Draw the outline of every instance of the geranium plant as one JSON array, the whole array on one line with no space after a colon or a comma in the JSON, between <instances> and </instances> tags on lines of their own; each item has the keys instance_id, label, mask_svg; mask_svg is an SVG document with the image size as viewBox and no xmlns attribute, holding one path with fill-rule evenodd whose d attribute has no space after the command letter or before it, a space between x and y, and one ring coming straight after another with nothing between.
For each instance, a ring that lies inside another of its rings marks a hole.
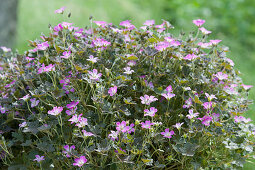
<instances>
[{"instance_id":1,"label":"geranium plant","mask_svg":"<svg viewBox=\"0 0 255 170\"><path fill-rule=\"evenodd\" d=\"M242 116L251 102L247 98L250 86L243 84L238 71L234 69L234 62L227 57L228 48L221 45L221 40L210 40L208 35L212 32L203 27L205 21L200 19L193 21L196 31L187 35L183 33L176 37L171 32L173 26L165 20L161 25L155 25L155 20L147 20L140 29L133 25L130 20L120 22L119 27L103 21L95 21L91 20L91 26L83 28L76 27L71 23L63 22L51 28L49 36L42 35L40 40L30 41L31 49L22 54L14 53L4 49L0 59L1 77L0 87L1 93L0 99L1 143L0 152L1 166L28 169L100 169L153 169L157 168L176 169L197 169L202 168L217 169L236 168L241 167L247 159L254 157L254 142L255 128L250 119ZM65 8L61 8L56 13L63 13Z\"/></svg>"}]
</instances>

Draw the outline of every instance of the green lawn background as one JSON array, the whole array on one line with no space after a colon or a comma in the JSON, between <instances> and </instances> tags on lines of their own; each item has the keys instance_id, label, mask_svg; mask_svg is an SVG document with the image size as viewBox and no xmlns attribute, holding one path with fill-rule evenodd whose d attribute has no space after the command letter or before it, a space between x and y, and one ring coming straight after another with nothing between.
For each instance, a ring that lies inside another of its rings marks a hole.
<instances>
[{"instance_id":1,"label":"green lawn background","mask_svg":"<svg viewBox=\"0 0 255 170\"><path fill-rule=\"evenodd\" d=\"M106 21L118 25L120 21L129 19L137 26L141 26L145 20L151 19L155 19L157 24L161 24L161 18L170 21L175 27L175 33L182 30L186 32L196 30L194 25L191 20L200 18L206 20L205 28L214 32L211 34L212 39L222 39L221 44L229 47L230 51L228 55L235 63L235 67L242 73L244 84L255 86L255 22L254 18L255 14L255 1L249 0L237 0L233 1L223 0L206 1L200 0L116 0L19 0L18 23L17 33L18 32L16 48L22 53L29 48L27 40L33 40L40 37L41 33L48 34L48 24L55 25L63 21L74 23L77 26L83 27L89 24L89 16L93 16L95 20ZM253 103L246 115L255 121L255 106ZM64 15L54 14L54 11L63 6L67 7ZM255 99L255 87L250 92L250 99ZM246 170L253 169L254 165L248 163L245 167ZM66 17L69 12L71 12L71 18Z\"/></svg>"}]
</instances>

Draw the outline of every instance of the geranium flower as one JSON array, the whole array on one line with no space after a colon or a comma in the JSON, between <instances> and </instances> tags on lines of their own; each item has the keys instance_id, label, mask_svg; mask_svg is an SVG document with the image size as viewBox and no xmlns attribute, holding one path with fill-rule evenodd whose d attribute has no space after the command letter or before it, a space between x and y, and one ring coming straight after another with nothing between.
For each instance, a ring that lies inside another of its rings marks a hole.
<instances>
[{"instance_id":1,"label":"geranium flower","mask_svg":"<svg viewBox=\"0 0 255 170\"><path fill-rule=\"evenodd\" d=\"M163 137L168 138L172 138L172 135L174 135L174 131L172 129L169 133L169 128L167 128L166 127L165 132L161 132L161 135L163 135Z\"/></svg>"},{"instance_id":2,"label":"geranium flower","mask_svg":"<svg viewBox=\"0 0 255 170\"><path fill-rule=\"evenodd\" d=\"M107 135L111 138L111 140L115 141L113 140L118 140L118 137L119 131L112 131L111 129L111 134Z\"/></svg>"},{"instance_id":3,"label":"geranium flower","mask_svg":"<svg viewBox=\"0 0 255 170\"><path fill-rule=\"evenodd\" d=\"M217 97L216 96L212 94L210 95L207 93L205 93L205 94L208 99L208 101L211 101L213 99L217 99Z\"/></svg>"},{"instance_id":4,"label":"geranium flower","mask_svg":"<svg viewBox=\"0 0 255 170\"><path fill-rule=\"evenodd\" d=\"M172 86L170 84L166 89L167 92L170 93L172 92Z\"/></svg>"},{"instance_id":5,"label":"geranium flower","mask_svg":"<svg viewBox=\"0 0 255 170\"><path fill-rule=\"evenodd\" d=\"M223 40L210 40L210 41L213 45L217 45L218 43L222 41Z\"/></svg>"},{"instance_id":6,"label":"geranium flower","mask_svg":"<svg viewBox=\"0 0 255 170\"><path fill-rule=\"evenodd\" d=\"M183 123L184 125L183 121L182 123L177 123L174 125L172 126L178 129L178 131L181 127Z\"/></svg>"},{"instance_id":7,"label":"geranium flower","mask_svg":"<svg viewBox=\"0 0 255 170\"><path fill-rule=\"evenodd\" d=\"M130 30L134 29L136 27L134 25L130 23L131 21L130 20L126 20L126 21L119 22L121 23L118 25L123 26L126 28Z\"/></svg>"},{"instance_id":8,"label":"geranium flower","mask_svg":"<svg viewBox=\"0 0 255 170\"><path fill-rule=\"evenodd\" d=\"M128 66L132 66L131 67L136 65L136 61L132 60L130 60L127 64Z\"/></svg>"},{"instance_id":9,"label":"geranium flower","mask_svg":"<svg viewBox=\"0 0 255 170\"><path fill-rule=\"evenodd\" d=\"M68 115L72 115L76 113L77 107L74 107L69 110L66 110L66 114Z\"/></svg>"},{"instance_id":10,"label":"geranium flower","mask_svg":"<svg viewBox=\"0 0 255 170\"><path fill-rule=\"evenodd\" d=\"M34 99L30 99L31 103L31 108L36 107L38 105L40 101L38 100L35 99L37 98L32 98Z\"/></svg>"},{"instance_id":11,"label":"geranium flower","mask_svg":"<svg viewBox=\"0 0 255 170\"><path fill-rule=\"evenodd\" d=\"M128 67L124 68L125 72L123 73L127 74L131 74L135 71L130 69L132 68L131 67Z\"/></svg>"},{"instance_id":12,"label":"geranium flower","mask_svg":"<svg viewBox=\"0 0 255 170\"><path fill-rule=\"evenodd\" d=\"M71 124L76 123L79 121L82 115L81 113L78 117L78 115L73 115L71 119L67 120L71 122Z\"/></svg>"},{"instance_id":13,"label":"geranium flower","mask_svg":"<svg viewBox=\"0 0 255 170\"><path fill-rule=\"evenodd\" d=\"M147 83L149 82L146 80L144 80L146 86L152 89L154 88L154 86L152 82Z\"/></svg>"},{"instance_id":14,"label":"geranium flower","mask_svg":"<svg viewBox=\"0 0 255 170\"><path fill-rule=\"evenodd\" d=\"M210 101L211 102L207 102L203 103L203 106L205 110L211 109L212 107L212 102Z\"/></svg>"},{"instance_id":15,"label":"geranium flower","mask_svg":"<svg viewBox=\"0 0 255 170\"><path fill-rule=\"evenodd\" d=\"M207 30L203 27L199 28L199 30L205 35L212 33L212 32Z\"/></svg>"},{"instance_id":16,"label":"geranium flower","mask_svg":"<svg viewBox=\"0 0 255 170\"><path fill-rule=\"evenodd\" d=\"M188 117L188 119L191 119L196 117L200 114L198 113L194 113L193 109L191 109L190 108L189 113L186 117Z\"/></svg>"},{"instance_id":17,"label":"geranium flower","mask_svg":"<svg viewBox=\"0 0 255 170\"><path fill-rule=\"evenodd\" d=\"M98 61L98 57L93 57L95 56L91 55L90 54L89 59L86 59L89 61L93 63L96 63Z\"/></svg>"},{"instance_id":18,"label":"geranium flower","mask_svg":"<svg viewBox=\"0 0 255 170\"><path fill-rule=\"evenodd\" d=\"M205 116L202 117L204 118L196 118L202 121L202 124L206 125L204 126L209 126L211 121L212 121L212 117L210 116L205 115Z\"/></svg>"},{"instance_id":19,"label":"geranium flower","mask_svg":"<svg viewBox=\"0 0 255 170\"><path fill-rule=\"evenodd\" d=\"M44 51L45 50L49 47L48 41L44 42L40 44L37 44L37 49L40 50Z\"/></svg>"},{"instance_id":20,"label":"geranium flower","mask_svg":"<svg viewBox=\"0 0 255 170\"><path fill-rule=\"evenodd\" d=\"M72 151L73 150L75 149L75 146L73 145L69 147L69 145L66 145L62 148L66 149L62 152L66 155L65 156L69 158L70 157L72 156L69 155Z\"/></svg>"},{"instance_id":21,"label":"geranium flower","mask_svg":"<svg viewBox=\"0 0 255 170\"><path fill-rule=\"evenodd\" d=\"M104 27L108 25L107 22L103 21L93 21L97 26L101 27L105 28Z\"/></svg>"},{"instance_id":22,"label":"geranium flower","mask_svg":"<svg viewBox=\"0 0 255 170\"><path fill-rule=\"evenodd\" d=\"M134 125L135 124L131 123L130 126L126 126L128 127L127 133L128 132L129 134L135 131L134 127L133 129Z\"/></svg>"},{"instance_id":23,"label":"geranium flower","mask_svg":"<svg viewBox=\"0 0 255 170\"><path fill-rule=\"evenodd\" d=\"M192 99L190 97L189 99L185 101L185 105L183 105L183 108L190 108L192 105Z\"/></svg>"},{"instance_id":24,"label":"geranium flower","mask_svg":"<svg viewBox=\"0 0 255 170\"><path fill-rule=\"evenodd\" d=\"M178 41L174 40L170 42L170 45L176 47L181 45L182 44Z\"/></svg>"},{"instance_id":25,"label":"geranium flower","mask_svg":"<svg viewBox=\"0 0 255 170\"><path fill-rule=\"evenodd\" d=\"M193 20L193 22L196 26L201 27L205 22L205 20L199 19L195 20Z\"/></svg>"},{"instance_id":26,"label":"geranium flower","mask_svg":"<svg viewBox=\"0 0 255 170\"><path fill-rule=\"evenodd\" d=\"M102 73L98 73L97 69L93 69L92 73L91 71L88 71L89 75L89 78L92 80L99 81L99 79L102 75Z\"/></svg>"},{"instance_id":27,"label":"geranium flower","mask_svg":"<svg viewBox=\"0 0 255 170\"><path fill-rule=\"evenodd\" d=\"M81 156L78 158L74 159L75 163L72 164L75 166L82 167L87 161L87 160L85 156Z\"/></svg>"},{"instance_id":28,"label":"geranium flower","mask_svg":"<svg viewBox=\"0 0 255 170\"><path fill-rule=\"evenodd\" d=\"M117 92L117 86L113 86L115 87L111 87L108 91L109 95L112 96L116 94Z\"/></svg>"},{"instance_id":29,"label":"geranium flower","mask_svg":"<svg viewBox=\"0 0 255 170\"><path fill-rule=\"evenodd\" d=\"M28 94L19 99L22 100L27 101L30 97L30 95Z\"/></svg>"},{"instance_id":30,"label":"geranium flower","mask_svg":"<svg viewBox=\"0 0 255 170\"><path fill-rule=\"evenodd\" d=\"M71 51L67 51L69 52L66 51L64 53L63 51L63 56L60 56L60 58L62 58L66 59L70 58L71 54Z\"/></svg>"},{"instance_id":31,"label":"geranium flower","mask_svg":"<svg viewBox=\"0 0 255 170\"><path fill-rule=\"evenodd\" d=\"M193 53L191 54L189 54L182 58L185 60L189 60L190 61L199 57Z\"/></svg>"},{"instance_id":32,"label":"geranium flower","mask_svg":"<svg viewBox=\"0 0 255 170\"><path fill-rule=\"evenodd\" d=\"M44 160L45 160L44 157L45 156L35 155L36 158L33 160L36 161L39 163Z\"/></svg>"},{"instance_id":33,"label":"geranium flower","mask_svg":"<svg viewBox=\"0 0 255 170\"><path fill-rule=\"evenodd\" d=\"M196 44L202 48L206 48L206 49L211 47L213 45L211 43L207 43L199 42L200 43Z\"/></svg>"},{"instance_id":34,"label":"geranium flower","mask_svg":"<svg viewBox=\"0 0 255 170\"><path fill-rule=\"evenodd\" d=\"M111 43L107 41L102 38L103 39L97 38L96 39L92 41L92 46L98 48L102 50L107 48L107 46L111 45Z\"/></svg>"},{"instance_id":35,"label":"geranium flower","mask_svg":"<svg viewBox=\"0 0 255 170\"><path fill-rule=\"evenodd\" d=\"M95 136L93 133L89 132L85 131L87 130L82 130L83 134L84 137Z\"/></svg>"},{"instance_id":36,"label":"geranium flower","mask_svg":"<svg viewBox=\"0 0 255 170\"><path fill-rule=\"evenodd\" d=\"M80 128L85 127L87 124L88 126L87 119L88 118L80 117L79 118L78 123L74 126L78 126Z\"/></svg>"},{"instance_id":37,"label":"geranium flower","mask_svg":"<svg viewBox=\"0 0 255 170\"><path fill-rule=\"evenodd\" d=\"M247 90L253 87L252 85L246 85L242 84L241 86L246 90Z\"/></svg>"},{"instance_id":38,"label":"geranium flower","mask_svg":"<svg viewBox=\"0 0 255 170\"><path fill-rule=\"evenodd\" d=\"M152 124L153 126L154 124L155 123L151 123L150 120L149 121L141 122L142 127L141 125L141 127L146 129L150 129Z\"/></svg>"},{"instance_id":39,"label":"geranium flower","mask_svg":"<svg viewBox=\"0 0 255 170\"><path fill-rule=\"evenodd\" d=\"M169 46L170 48L170 43L168 41L165 41L157 43L157 46L156 44L155 49L159 51L163 51L167 49Z\"/></svg>"},{"instance_id":40,"label":"geranium flower","mask_svg":"<svg viewBox=\"0 0 255 170\"><path fill-rule=\"evenodd\" d=\"M73 101L65 106L68 107L66 108L72 109L78 105L79 103L79 101Z\"/></svg>"},{"instance_id":41,"label":"geranium flower","mask_svg":"<svg viewBox=\"0 0 255 170\"><path fill-rule=\"evenodd\" d=\"M155 24L155 20L146 20L144 24L142 25L151 26Z\"/></svg>"},{"instance_id":42,"label":"geranium flower","mask_svg":"<svg viewBox=\"0 0 255 170\"><path fill-rule=\"evenodd\" d=\"M3 51L4 52L6 53L11 51L11 48L7 48L7 47L2 46L0 47Z\"/></svg>"},{"instance_id":43,"label":"geranium flower","mask_svg":"<svg viewBox=\"0 0 255 170\"><path fill-rule=\"evenodd\" d=\"M235 116L234 119L236 123L243 122L247 123L251 121L251 119L250 118L246 119L245 117L241 116Z\"/></svg>"},{"instance_id":44,"label":"geranium flower","mask_svg":"<svg viewBox=\"0 0 255 170\"><path fill-rule=\"evenodd\" d=\"M7 110L4 106L3 108L0 104L0 110L3 115Z\"/></svg>"},{"instance_id":45,"label":"geranium flower","mask_svg":"<svg viewBox=\"0 0 255 170\"><path fill-rule=\"evenodd\" d=\"M60 114L62 112L63 108L64 107L56 107L58 106L55 107L51 110L48 111L48 114L56 116Z\"/></svg>"},{"instance_id":46,"label":"geranium flower","mask_svg":"<svg viewBox=\"0 0 255 170\"><path fill-rule=\"evenodd\" d=\"M169 100L176 95L172 93L165 93L161 95L166 98L168 100Z\"/></svg>"},{"instance_id":47,"label":"geranium flower","mask_svg":"<svg viewBox=\"0 0 255 170\"><path fill-rule=\"evenodd\" d=\"M128 131L129 129L128 125L127 127L126 125L126 121L125 121L120 122L122 123L118 122L116 124L117 128L116 126L117 131L120 131L124 133Z\"/></svg>"},{"instance_id":48,"label":"geranium flower","mask_svg":"<svg viewBox=\"0 0 255 170\"><path fill-rule=\"evenodd\" d=\"M226 74L221 73L223 72L219 72L216 74L213 75L219 79L219 80L223 80L228 79L228 75Z\"/></svg>"},{"instance_id":49,"label":"geranium flower","mask_svg":"<svg viewBox=\"0 0 255 170\"><path fill-rule=\"evenodd\" d=\"M55 13L58 14L63 14L66 7L62 7L59 9L55 10Z\"/></svg>"},{"instance_id":50,"label":"geranium flower","mask_svg":"<svg viewBox=\"0 0 255 170\"><path fill-rule=\"evenodd\" d=\"M154 97L156 96L151 96L145 95L140 97L142 105L143 104L150 105L150 103L151 103L158 100L158 99Z\"/></svg>"},{"instance_id":51,"label":"geranium flower","mask_svg":"<svg viewBox=\"0 0 255 170\"><path fill-rule=\"evenodd\" d=\"M146 109L143 111L145 112L144 116L147 116L154 117L156 112L157 112L157 109L155 107L151 107L150 110Z\"/></svg>"},{"instance_id":52,"label":"geranium flower","mask_svg":"<svg viewBox=\"0 0 255 170\"><path fill-rule=\"evenodd\" d=\"M24 121L24 123L23 121L20 125L19 123L19 127L26 127L27 126L27 122Z\"/></svg>"}]
</instances>

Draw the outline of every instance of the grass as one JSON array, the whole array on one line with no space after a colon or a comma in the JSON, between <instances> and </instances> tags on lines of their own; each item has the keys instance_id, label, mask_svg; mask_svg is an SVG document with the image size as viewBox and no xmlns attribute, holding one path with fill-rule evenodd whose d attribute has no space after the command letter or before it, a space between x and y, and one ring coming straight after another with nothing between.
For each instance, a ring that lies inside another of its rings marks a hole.
<instances>
[{"instance_id":1,"label":"grass","mask_svg":"<svg viewBox=\"0 0 255 170\"><path fill-rule=\"evenodd\" d=\"M18 34L16 47L21 53L29 49L27 40L33 40L39 37L41 33L48 34L48 24L55 25L63 21L72 22L77 26L83 27L89 24L89 16L93 16L97 20L102 20L113 23L117 25L121 21L129 19L136 25L141 25L146 19L155 19L158 24L161 22L160 17L162 17L161 13L162 4L149 0L145 2L137 0L67 0L45 0L41 1L37 0L19 0L18 25ZM236 42L236 37L227 37L219 33L213 36L224 41L221 44L229 45L231 51L228 56L235 62L235 66L242 74L244 84L255 86L255 49L248 49L237 41ZM66 5L67 8L65 16L54 14L54 10ZM255 106L253 103L246 115L254 120L255 120ZM255 87L250 92L249 99L255 99ZM252 169L254 165L248 163L244 166L246 170ZM184 14L179 14L182 21L180 25L184 24L186 21L192 23L190 19L185 20L180 16ZM68 12L71 12L71 18L66 17ZM198 17L190 15L189 17L195 19ZM169 18L171 16L164 16L165 18ZM213 31L213 27L208 29ZM177 31L181 28L176 27ZM188 27L189 32L192 29ZM139 3L135 2L139 1Z\"/></svg>"}]
</instances>

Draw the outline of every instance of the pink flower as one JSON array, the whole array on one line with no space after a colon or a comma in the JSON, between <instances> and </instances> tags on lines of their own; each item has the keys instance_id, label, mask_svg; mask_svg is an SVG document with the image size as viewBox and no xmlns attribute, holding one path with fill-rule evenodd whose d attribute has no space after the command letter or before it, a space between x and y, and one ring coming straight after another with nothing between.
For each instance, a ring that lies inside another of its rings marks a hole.
<instances>
[{"instance_id":1,"label":"pink flower","mask_svg":"<svg viewBox=\"0 0 255 170\"><path fill-rule=\"evenodd\" d=\"M30 95L28 94L19 99L22 100L27 101L30 97Z\"/></svg>"},{"instance_id":2,"label":"pink flower","mask_svg":"<svg viewBox=\"0 0 255 170\"><path fill-rule=\"evenodd\" d=\"M223 72L218 72L218 73L213 75L216 77L220 80L228 79L228 75L226 74L221 73Z\"/></svg>"},{"instance_id":3,"label":"pink flower","mask_svg":"<svg viewBox=\"0 0 255 170\"><path fill-rule=\"evenodd\" d=\"M212 108L212 102L210 101L211 102L207 102L203 103L204 110L205 108L207 110Z\"/></svg>"},{"instance_id":4,"label":"pink flower","mask_svg":"<svg viewBox=\"0 0 255 170\"><path fill-rule=\"evenodd\" d=\"M93 69L92 73L91 71L88 71L89 75L89 78L92 80L99 81L99 79L102 75L102 73L98 73L97 69Z\"/></svg>"},{"instance_id":5,"label":"pink flower","mask_svg":"<svg viewBox=\"0 0 255 170\"><path fill-rule=\"evenodd\" d=\"M98 48L100 50L106 49L108 45L109 47L111 45L111 43L107 41L102 38L103 39L97 38L96 39L92 41L92 46Z\"/></svg>"},{"instance_id":6,"label":"pink flower","mask_svg":"<svg viewBox=\"0 0 255 170\"><path fill-rule=\"evenodd\" d=\"M176 95L172 93L167 92L169 93L165 93L161 95L166 98L168 100L169 100Z\"/></svg>"},{"instance_id":7,"label":"pink flower","mask_svg":"<svg viewBox=\"0 0 255 170\"><path fill-rule=\"evenodd\" d=\"M191 119L196 117L200 114L198 113L194 113L193 109L191 109L190 108L189 113L186 117L188 117L188 119Z\"/></svg>"},{"instance_id":8,"label":"pink flower","mask_svg":"<svg viewBox=\"0 0 255 170\"><path fill-rule=\"evenodd\" d=\"M101 27L105 28L104 27L108 25L107 22L103 21L93 21L97 26Z\"/></svg>"},{"instance_id":9,"label":"pink flower","mask_svg":"<svg viewBox=\"0 0 255 170\"><path fill-rule=\"evenodd\" d=\"M4 106L3 108L0 104L0 110L3 115L7 110Z\"/></svg>"},{"instance_id":10,"label":"pink flower","mask_svg":"<svg viewBox=\"0 0 255 170\"><path fill-rule=\"evenodd\" d=\"M172 86L170 84L166 89L167 92L170 93L172 92Z\"/></svg>"},{"instance_id":11,"label":"pink flower","mask_svg":"<svg viewBox=\"0 0 255 170\"><path fill-rule=\"evenodd\" d=\"M39 163L44 160L45 160L44 157L45 156L35 155L36 158L32 161L37 161Z\"/></svg>"},{"instance_id":12,"label":"pink flower","mask_svg":"<svg viewBox=\"0 0 255 170\"><path fill-rule=\"evenodd\" d=\"M126 20L126 21L119 22L121 23L118 25L123 26L126 28L130 30L134 29L136 27L134 25L130 23L130 20Z\"/></svg>"},{"instance_id":13,"label":"pink flower","mask_svg":"<svg viewBox=\"0 0 255 170\"><path fill-rule=\"evenodd\" d=\"M48 41L44 42L40 44L37 44L37 49L40 50L44 51L45 50L49 47Z\"/></svg>"},{"instance_id":14,"label":"pink flower","mask_svg":"<svg viewBox=\"0 0 255 170\"><path fill-rule=\"evenodd\" d=\"M135 70L131 70L131 67L127 67L123 69L126 71L122 73L128 74L132 74L134 71Z\"/></svg>"},{"instance_id":15,"label":"pink flower","mask_svg":"<svg viewBox=\"0 0 255 170\"><path fill-rule=\"evenodd\" d=\"M243 122L247 123L251 121L251 119L249 118L246 119L245 117L241 116L235 116L234 118L236 123Z\"/></svg>"},{"instance_id":16,"label":"pink flower","mask_svg":"<svg viewBox=\"0 0 255 170\"><path fill-rule=\"evenodd\" d=\"M151 26L155 24L155 20L146 20L144 24L142 25Z\"/></svg>"},{"instance_id":17,"label":"pink flower","mask_svg":"<svg viewBox=\"0 0 255 170\"><path fill-rule=\"evenodd\" d=\"M195 20L193 20L193 22L196 26L201 27L205 22L205 20L199 19Z\"/></svg>"},{"instance_id":18,"label":"pink flower","mask_svg":"<svg viewBox=\"0 0 255 170\"><path fill-rule=\"evenodd\" d=\"M128 131L127 131L130 135L130 133L135 131L134 127L133 129L134 125L133 123L131 124L129 124L131 125L126 127L128 127Z\"/></svg>"},{"instance_id":19,"label":"pink flower","mask_svg":"<svg viewBox=\"0 0 255 170\"><path fill-rule=\"evenodd\" d=\"M85 127L87 124L88 126L87 119L88 118L80 117L79 118L78 123L74 126L76 126L80 128Z\"/></svg>"},{"instance_id":20,"label":"pink flower","mask_svg":"<svg viewBox=\"0 0 255 170\"><path fill-rule=\"evenodd\" d=\"M74 123L78 123L78 122L80 119L82 115L81 113L78 117L78 115L73 115L72 118L67 121L70 121L72 125Z\"/></svg>"},{"instance_id":21,"label":"pink flower","mask_svg":"<svg viewBox=\"0 0 255 170\"><path fill-rule=\"evenodd\" d=\"M184 125L183 121L182 123L177 123L174 125L172 126L178 129L178 131L181 127L183 123Z\"/></svg>"},{"instance_id":22,"label":"pink flower","mask_svg":"<svg viewBox=\"0 0 255 170\"><path fill-rule=\"evenodd\" d=\"M108 135L111 139L112 140L114 141L116 139L117 141L118 137L119 131L111 131L111 134Z\"/></svg>"},{"instance_id":23,"label":"pink flower","mask_svg":"<svg viewBox=\"0 0 255 170\"><path fill-rule=\"evenodd\" d=\"M150 105L150 103L151 103L158 100L158 99L153 96L143 95L145 96L142 96L140 97L142 105L143 104Z\"/></svg>"},{"instance_id":24,"label":"pink flower","mask_svg":"<svg viewBox=\"0 0 255 170\"><path fill-rule=\"evenodd\" d=\"M98 61L98 57L93 57L95 56L91 55L90 54L89 59L86 59L89 61L93 63L96 63Z\"/></svg>"},{"instance_id":25,"label":"pink flower","mask_svg":"<svg viewBox=\"0 0 255 170\"><path fill-rule=\"evenodd\" d=\"M136 61L132 60L128 62L127 65L132 67L133 66L137 65L136 64Z\"/></svg>"},{"instance_id":26,"label":"pink flower","mask_svg":"<svg viewBox=\"0 0 255 170\"><path fill-rule=\"evenodd\" d=\"M72 164L75 166L82 167L87 161L87 160L85 156L81 156L78 158L74 159L75 163Z\"/></svg>"},{"instance_id":27,"label":"pink flower","mask_svg":"<svg viewBox=\"0 0 255 170\"><path fill-rule=\"evenodd\" d=\"M173 41L170 42L170 45L176 47L181 45L182 44L178 41L173 40Z\"/></svg>"},{"instance_id":28,"label":"pink flower","mask_svg":"<svg viewBox=\"0 0 255 170\"><path fill-rule=\"evenodd\" d=\"M19 124L19 127L26 127L27 126L27 122L21 122L23 123Z\"/></svg>"},{"instance_id":29,"label":"pink flower","mask_svg":"<svg viewBox=\"0 0 255 170\"><path fill-rule=\"evenodd\" d=\"M143 115L146 116L154 117L156 112L158 111L155 107L151 107L150 110L146 109L144 111L146 114Z\"/></svg>"},{"instance_id":30,"label":"pink flower","mask_svg":"<svg viewBox=\"0 0 255 170\"><path fill-rule=\"evenodd\" d=\"M217 99L217 97L216 96L212 94L212 95L207 94L209 93L205 93L205 94L209 101L211 101L213 99Z\"/></svg>"},{"instance_id":31,"label":"pink flower","mask_svg":"<svg viewBox=\"0 0 255 170\"><path fill-rule=\"evenodd\" d=\"M202 118L196 118L202 121L202 124L206 125L204 126L209 126L211 121L212 121L212 117L206 115Z\"/></svg>"},{"instance_id":32,"label":"pink flower","mask_svg":"<svg viewBox=\"0 0 255 170\"><path fill-rule=\"evenodd\" d=\"M95 136L93 133L89 132L85 131L87 130L82 130L83 134L84 137Z\"/></svg>"},{"instance_id":33,"label":"pink flower","mask_svg":"<svg viewBox=\"0 0 255 170\"><path fill-rule=\"evenodd\" d=\"M31 108L36 107L38 105L40 101L38 100L35 99L37 98L32 98L34 99L30 99L31 103Z\"/></svg>"},{"instance_id":34,"label":"pink flower","mask_svg":"<svg viewBox=\"0 0 255 170\"><path fill-rule=\"evenodd\" d=\"M226 61L228 61L231 66L234 66L235 65L233 61L231 59L227 58Z\"/></svg>"},{"instance_id":35,"label":"pink flower","mask_svg":"<svg viewBox=\"0 0 255 170\"><path fill-rule=\"evenodd\" d=\"M60 56L60 58L65 58L66 59L70 58L71 54L71 51L67 51L69 52L66 51L64 53L63 51L63 56Z\"/></svg>"},{"instance_id":36,"label":"pink flower","mask_svg":"<svg viewBox=\"0 0 255 170\"><path fill-rule=\"evenodd\" d=\"M63 14L64 11L66 7L62 7L59 9L55 10L55 13L58 14Z\"/></svg>"},{"instance_id":37,"label":"pink flower","mask_svg":"<svg viewBox=\"0 0 255 170\"><path fill-rule=\"evenodd\" d=\"M10 50L12 49L2 46L0 47L3 51L4 52L6 53L12 51Z\"/></svg>"},{"instance_id":38,"label":"pink flower","mask_svg":"<svg viewBox=\"0 0 255 170\"><path fill-rule=\"evenodd\" d=\"M108 92L110 95L111 96L115 95L117 92L117 86L113 86L115 87L111 87L108 91Z\"/></svg>"},{"instance_id":39,"label":"pink flower","mask_svg":"<svg viewBox=\"0 0 255 170\"><path fill-rule=\"evenodd\" d=\"M212 32L207 30L203 27L199 28L199 29L202 33L206 35L211 33Z\"/></svg>"},{"instance_id":40,"label":"pink flower","mask_svg":"<svg viewBox=\"0 0 255 170\"><path fill-rule=\"evenodd\" d=\"M54 65L50 64L48 66L44 67L44 68L43 72L47 72L54 71L55 70Z\"/></svg>"},{"instance_id":41,"label":"pink flower","mask_svg":"<svg viewBox=\"0 0 255 170\"><path fill-rule=\"evenodd\" d=\"M217 45L218 43L222 41L223 40L210 40L210 41L213 45Z\"/></svg>"},{"instance_id":42,"label":"pink flower","mask_svg":"<svg viewBox=\"0 0 255 170\"><path fill-rule=\"evenodd\" d=\"M163 137L168 138L172 138L172 135L174 135L174 131L172 129L169 133L169 128L168 128L164 130L166 131L165 132L161 132L161 135L163 135Z\"/></svg>"},{"instance_id":43,"label":"pink flower","mask_svg":"<svg viewBox=\"0 0 255 170\"><path fill-rule=\"evenodd\" d=\"M189 60L190 61L199 57L193 53L191 54L189 54L182 58L185 60Z\"/></svg>"},{"instance_id":44,"label":"pink flower","mask_svg":"<svg viewBox=\"0 0 255 170\"><path fill-rule=\"evenodd\" d=\"M166 48L170 47L170 43L166 41L161 42L157 43L157 46L154 48L159 51L163 51L167 49Z\"/></svg>"},{"instance_id":45,"label":"pink flower","mask_svg":"<svg viewBox=\"0 0 255 170\"><path fill-rule=\"evenodd\" d=\"M79 104L79 101L73 101L65 106L70 109L71 109L75 107Z\"/></svg>"},{"instance_id":46,"label":"pink flower","mask_svg":"<svg viewBox=\"0 0 255 170\"><path fill-rule=\"evenodd\" d=\"M69 155L72 151L73 150L75 149L75 146L73 145L69 147L69 145L65 145L64 148L65 150L62 152L66 155L65 156L69 158L71 156Z\"/></svg>"},{"instance_id":47,"label":"pink flower","mask_svg":"<svg viewBox=\"0 0 255 170\"><path fill-rule=\"evenodd\" d=\"M212 44L211 43L207 43L199 42L200 43L196 44L202 48L210 48Z\"/></svg>"},{"instance_id":48,"label":"pink flower","mask_svg":"<svg viewBox=\"0 0 255 170\"><path fill-rule=\"evenodd\" d=\"M241 86L246 90L247 90L253 87L252 85L246 85L242 84Z\"/></svg>"},{"instance_id":49,"label":"pink flower","mask_svg":"<svg viewBox=\"0 0 255 170\"><path fill-rule=\"evenodd\" d=\"M128 131L129 129L128 125L127 127L126 125L126 121L122 121L121 123L119 122L116 123L117 127L116 126L117 131L120 131L124 133Z\"/></svg>"},{"instance_id":50,"label":"pink flower","mask_svg":"<svg viewBox=\"0 0 255 170\"><path fill-rule=\"evenodd\" d=\"M56 116L60 114L62 112L63 108L64 107L56 107L58 106L55 107L51 110L48 111L48 114Z\"/></svg>"},{"instance_id":51,"label":"pink flower","mask_svg":"<svg viewBox=\"0 0 255 170\"><path fill-rule=\"evenodd\" d=\"M152 124L153 126L154 124L155 123L151 123L150 120L149 121L141 122L142 127L141 125L141 127L146 129L150 129Z\"/></svg>"},{"instance_id":52,"label":"pink flower","mask_svg":"<svg viewBox=\"0 0 255 170\"><path fill-rule=\"evenodd\" d=\"M192 99L190 97L189 99L185 101L185 105L183 105L183 108L190 108L192 105Z\"/></svg>"}]
</instances>

